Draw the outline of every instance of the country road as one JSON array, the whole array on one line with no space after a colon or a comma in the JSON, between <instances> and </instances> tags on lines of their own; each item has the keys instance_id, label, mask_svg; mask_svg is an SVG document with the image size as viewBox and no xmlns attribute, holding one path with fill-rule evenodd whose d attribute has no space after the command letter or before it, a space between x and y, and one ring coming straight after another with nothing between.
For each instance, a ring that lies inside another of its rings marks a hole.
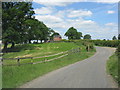
<instances>
[{"instance_id":1,"label":"country road","mask_svg":"<svg viewBox=\"0 0 120 90\"><path fill-rule=\"evenodd\" d=\"M111 56L115 50L115 48L101 47L96 47L97 52L96 53L95 55L87 59L76 63L62 68L51 72L41 77L39 77L27 83L22 86L19 87L21 88L117 88L117 86L116 84L108 74L107 76L106 69L106 61L108 60L109 56Z\"/></svg>"}]
</instances>

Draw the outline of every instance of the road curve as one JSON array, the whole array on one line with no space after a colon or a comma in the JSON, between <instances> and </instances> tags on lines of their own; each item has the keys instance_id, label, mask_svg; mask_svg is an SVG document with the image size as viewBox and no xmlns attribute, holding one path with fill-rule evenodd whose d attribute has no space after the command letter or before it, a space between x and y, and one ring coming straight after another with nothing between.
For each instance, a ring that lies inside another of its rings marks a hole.
<instances>
[{"instance_id":1,"label":"road curve","mask_svg":"<svg viewBox=\"0 0 120 90\"><path fill-rule=\"evenodd\" d=\"M78 62L74 64L69 65L60 69L53 71L41 77L39 77L27 83L20 87L21 88L117 88L117 86L114 82L108 74L107 76L106 69L106 62L110 56L114 53L115 49L116 48L100 47L96 47L97 52L96 53L95 55L89 58L82 61Z\"/></svg>"}]
</instances>

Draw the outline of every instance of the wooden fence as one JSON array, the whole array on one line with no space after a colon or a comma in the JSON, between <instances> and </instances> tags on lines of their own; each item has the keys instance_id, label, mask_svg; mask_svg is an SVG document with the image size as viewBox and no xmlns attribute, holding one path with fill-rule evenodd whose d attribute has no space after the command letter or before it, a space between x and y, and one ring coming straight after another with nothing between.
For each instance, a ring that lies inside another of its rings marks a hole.
<instances>
[{"instance_id":1,"label":"wooden fence","mask_svg":"<svg viewBox=\"0 0 120 90\"><path fill-rule=\"evenodd\" d=\"M77 48L63 52L58 53L56 54L44 56L38 57L28 57L18 58L20 57L16 58L1 58L2 64L2 65L7 66L14 66L19 65L17 66L29 64L34 64L46 62L52 61L63 57L73 53L77 53L80 52L80 48L79 47ZM19 62L23 59L32 59L33 60L38 58L42 58L54 56L58 56L57 55L62 55L61 56L47 60L35 62L25 63L21 63ZM4 64L5 59L6 60L16 60L17 62L17 64ZM63 55L60 54L65 54Z\"/></svg>"}]
</instances>

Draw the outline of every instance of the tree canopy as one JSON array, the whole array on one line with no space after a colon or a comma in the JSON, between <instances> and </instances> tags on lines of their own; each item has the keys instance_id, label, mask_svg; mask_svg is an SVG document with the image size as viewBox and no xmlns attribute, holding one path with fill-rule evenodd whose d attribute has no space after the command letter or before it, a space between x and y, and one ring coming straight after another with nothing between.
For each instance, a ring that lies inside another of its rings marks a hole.
<instances>
[{"instance_id":1,"label":"tree canopy","mask_svg":"<svg viewBox=\"0 0 120 90\"><path fill-rule=\"evenodd\" d=\"M116 36L113 36L112 40L117 40Z\"/></svg>"},{"instance_id":2,"label":"tree canopy","mask_svg":"<svg viewBox=\"0 0 120 90\"><path fill-rule=\"evenodd\" d=\"M27 19L31 19L31 18L34 13L32 6L32 3L30 2L2 2L2 26L3 30L2 33L3 37L2 38L4 45L5 43L4 48L7 48L7 43L9 42L13 43L12 46L13 48L14 44L14 43L18 43L23 41L24 40L25 32L26 32L25 30L24 23Z\"/></svg>"},{"instance_id":3,"label":"tree canopy","mask_svg":"<svg viewBox=\"0 0 120 90\"><path fill-rule=\"evenodd\" d=\"M90 34L86 34L86 36L85 34L83 38L86 39L91 39L91 35Z\"/></svg>"},{"instance_id":4,"label":"tree canopy","mask_svg":"<svg viewBox=\"0 0 120 90\"><path fill-rule=\"evenodd\" d=\"M8 48L7 47L8 43L12 43L12 47L10 48L14 47L15 44L20 43L27 43L29 41L30 44L31 40L38 40L38 39L42 41L42 40L47 41L47 40L49 36L49 30L47 26L42 22L38 20L33 17L34 12L32 7L32 3L30 2L2 2L2 27L3 29L2 34L2 38L4 45L4 49Z\"/></svg>"},{"instance_id":5,"label":"tree canopy","mask_svg":"<svg viewBox=\"0 0 120 90\"><path fill-rule=\"evenodd\" d=\"M81 32L77 32L77 29L73 28L75 27L70 27L66 33L65 34L66 37L67 35L68 39L81 39L82 35L82 33Z\"/></svg>"},{"instance_id":6,"label":"tree canopy","mask_svg":"<svg viewBox=\"0 0 120 90\"><path fill-rule=\"evenodd\" d=\"M120 40L120 33L118 36L118 40Z\"/></svg>"}]
</instances>

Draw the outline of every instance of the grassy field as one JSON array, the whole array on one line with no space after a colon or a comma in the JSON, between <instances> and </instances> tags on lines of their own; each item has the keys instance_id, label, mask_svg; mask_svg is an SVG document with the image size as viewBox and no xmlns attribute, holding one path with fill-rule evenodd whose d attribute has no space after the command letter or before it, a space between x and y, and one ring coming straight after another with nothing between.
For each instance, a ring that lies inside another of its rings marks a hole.
<instances>
[{"instance_id":1,"label":"grassy field","mask_svg":"<svg viewBox=\"0 0 120 90\"><path fill-rule=\"evenodd\" d=\"M113 54L109 59L107 62L107 71L111 76L112 74L112 76L115 80L117 83L119 81L120 83L120 80L118 76L118 56L115 54Z\"/></svg>"},{"instance_id":2,"label":"grassy field","mask_svg":"<svg viewBox=\"0 0 120 90\"><path fill-rule=\"evenodd\" d=\"M50 43L36 44L29 44L21 45L17 45L14 49L15 52L8 53L4 54L3 58L10 58L25 57L36 57L46 55L50 55L65 51L78 47L77 45L73 43L68 43L62 42L60 43Z\"/></svg>"},{"instance_id":3,"label":"grassy field","mask_svg":"<svg viewBox=\"0 0 120 90\"><path fill-rule=\"evenodd\" d=\"M72 43L66 43L62 42L60 43L52 43L36 44L31 44L23 46L19 46L19 45L15 48L17 49L22 48L18 51L20 52L14 52L8 53L3 56L5 58L13 58L17 57L34 56L32 57L38 56L49 55L65 51L70 50L74 48L79 47L81 48L81 52L69 54L69 55L59 59L49 62L42 63L38 64L30 65L32 64L20 66L3 66L3 79L2 77L3 84L3 88L11 88L18 87L23 84L39 76L41 76L51 71L58 69L62 67L76 62L79 61L83 60L91 56L95 53L95 49L88 52L86 51L85 46L82 45L77 43L78 44Z\"/></svg>"}]
</instances>

